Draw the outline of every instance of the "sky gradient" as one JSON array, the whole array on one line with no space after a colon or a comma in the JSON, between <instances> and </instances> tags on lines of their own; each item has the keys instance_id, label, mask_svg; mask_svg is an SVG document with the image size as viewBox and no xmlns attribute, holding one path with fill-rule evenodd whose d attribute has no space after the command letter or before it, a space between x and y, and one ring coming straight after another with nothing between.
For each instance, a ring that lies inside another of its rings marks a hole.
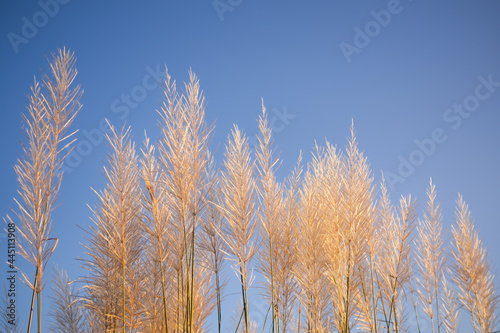
<instances>
[{"instance_id":1,"label":"sky gradient","mask_svg":"<svg viewBox=\"0 0 500 333\"><path fill-rule=\"evenodd\" d=\"M394 203L402 195L410 193L419 200L419 213L425 207L426 191L431 176L437 188L437 199L442 205L445 229L451 226L458 192L464 196L495 268L500 264L500 220L497 206L500 201L500 7L499 1L446 0L437 2L419 0L385 1L223 1L104 1L6 0L0 4L0 89L1 111L0 212L4 217L14 207L17 185L14 166L21 150L22 120L30 85L48 69L47 58L59 48L65 47L75 52L78 75L76 81L83 89L82 108L74 124L79 144L64 167L66 171L53 219L53 235L61 240L50 262L68 270L72 279L84 273L77 258L83 254L83 228L90 224L88 205L93 206L97 199L90 187L101 190L105 184L101 171L107 148L101 137L104 118L117 126L130 125L137 145L142 145L145 129L153 139L159 135L156 110L161 100L161 91L155 80L160 79L166 65L179 86L188 79L189 68L197 75L205 95L207 122L216 124L212 145L220 162L227 136L234 122L250 136L256 135L262 98L268 110L282 164L277 176L282 180L294 166L301 150L308 162L315 140L322 145L326 139L343 149L353 120L360 148L369 158L376 183L384 171ZM0 237L0 259L5 256L5 237ZM25 319L28 308L17 312Z\"/></svg>"}]
</instances>

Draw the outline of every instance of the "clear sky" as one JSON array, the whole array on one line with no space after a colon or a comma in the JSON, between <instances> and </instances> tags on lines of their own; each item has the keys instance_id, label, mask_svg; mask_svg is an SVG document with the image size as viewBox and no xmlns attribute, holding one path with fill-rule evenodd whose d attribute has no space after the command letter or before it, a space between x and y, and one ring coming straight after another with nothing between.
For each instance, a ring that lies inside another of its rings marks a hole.
<instances>
[{"instance_id":1,"label":"clear sky","mask_svg":"<svg viewBox=\"0 0 500 333\"><path fill-rule=\"evenodd\" d=\"M216 122L213 146L219 157L232 124L236 123L250 135L257 133L257 119L263 97L274 125L276 142L283 161L278 177L283 178L295 163L301 149L308 161L315 140L322 144L325 138L343 148L353 118L360 147L368 156L376 182L380 179L382 170L388 178L393 202L402 194L412 193L424 208L429 177L433 178L443 210L445 227L451 226L458 192L462 193L496 268L500 262L500 219L497 207L500 201L500 2L464 0L340 1L226 0L210 1L137 1L3 0L0 5L0 90L1 110L0 211L3 216L14 206L17 184L13 168L21 148L21 118L34 74L41 78L41 70L47 70L47 57L58 48L66 47L75 52L79 74L76 81L84 90L83 107L74 124L80 144L68 163L57 207L53 217L53 234L61 240L51 261L68 270L72 279L83 273L75 259L83 254L81 228L90 224L88 204L94 205L96 198L89 187L100 189L104 186L100 171L107 147L98 138L99 124L105 117L120 128L124 122L132 127L134 137L141 145L145 128L153 138L158 135L156 110L160 101L160 90L151 78L166 64L177 83L186 81L190 67L198 76L207 101L206 115L209 122ZM5 239L1 237L0 259L6 261ZM18 313L26 317L27 306Z\"/></svg>"}]
</instances>

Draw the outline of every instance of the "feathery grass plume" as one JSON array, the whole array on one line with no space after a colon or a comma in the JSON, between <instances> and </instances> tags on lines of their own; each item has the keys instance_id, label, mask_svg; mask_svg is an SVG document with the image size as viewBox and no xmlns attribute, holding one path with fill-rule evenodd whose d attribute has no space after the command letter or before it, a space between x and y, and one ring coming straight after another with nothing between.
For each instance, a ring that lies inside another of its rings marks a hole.
<instances>
[{"instance_id":1,"label":"feathery grass plume","mask_svg":"<svg viewBox=\"0 0 500 333\"><path fill-rule=\"evenodd\" d=\"M122 130L119 134L110 123L112 135L106 135L111 147L111 152L108 156L108 167L104 167L104 172L107 182L106 188L97 194L99 199L99 205L94 214L94 221L96 226L91 229L92 233L91 244L87 247L90 259L86 260L86 266L92 275L87 278L87 289L91 297L94 292L105 294L108 298L104 299L97 294L99 302L112 302L103 309L110 307L111 312L104 315L109 318L104 321L105 327L109 325L114 329L134 331L141 328L142 310L141 298L143 275L141 256L143 249L143 239L140 227L141 209L139 179L139 173L135 148L130 139L129 130ZM98 311L101 304L93 304L90 298L90 307ZM114 287L111 291L105 289Z\"/></svg>"},{"instance_id":2,"label":"feathery grass plume","mask_svg":"<svg viewBox=\"0 0 500 333\"><path fill-rule=\"evenodd\" d=\"M440 332L441 322L440 313L441 283L444 278L444 269L446 262L444 243L444 237L442 229L442 221L439 203L435 203L436 197L436 190L431 178L428 192L427 211L417 227L416 252L416 261L418 269L418 274L416 280L418 287L417 291L424 313L430 318L432 331Z\"/></svg>"},{"instance_id":3,"label":"feathery grass plume","mask_svg":"<svg viewBox=\"0 0 500 333\"><path fill-rule=\"evenodd\" d=\"M452 278L458 289L457 299L471 316L473 327L475 332L490 333L494 331L497 324L497 318L495 312L499 302L497 291L494 285L494 277L491 271L491 264L488 258L488 254L474 228L474 222L471 221L470 212L461 195L459 195L455 216L455 224L452 228L453 244L453 251Z\"/></svg>"},{"instance_id":4,"label":"feathery grass plume","mask_svg":"<svg viewBox=\"0 0 500 333\"><path fill-rule=\"evenodd\" d=\"M56 333L82 333L87 332L84 321L84 317L76 289L73 283L76 281L70 281L66 271L60 270L56 266L55 271L54 285L53 287L54 295L50 297L52 301L52 307L49 315L54 319L50 325L50 331Z\"/></svg>"},{"instance_id":5,"label":"feathery grass plume","mask_svg":"<svg viewBox=\"0 0 500 333\"><path fill-rule=\"evenodd\" d=\"M358 149L353 125L345 157L341 159L338 155L335 148L327 144L326 182L323 190L325 205L329 211L325 214L327 230L327 237L325 250L327 254L327 274L331 287L334 318L334 324L339 332L350 332L356 324L358 317L371 318L371 312L366 309L360 313L358 301L368 302L372 299L369 285L363 278L369 271L369 245L374 233L375 219L374 212L372 178L366 157ZM372 321L369 326L374 326Z\"/></svg>"},{"instance_id":6,"label":"feathery grass plume","mask_svg":"<svg viewBox=\"0 0 500 333\"><path fill-rule=\"evenodd\" d=\"M301 315L305 318L299 330L304 329L308 332L325 332L330 329L329 306L331 300L328 290L329 284L325 275L326 267L324 250L325 242L325 226L321 214L322 210L321 180L321 174L324 169L324 161L323 154L318 152L308 164L308 168L303 178L299 204L299 220L296 229L297 244L296 248L297 258L297 263L294 268L294 274L300 289L298 297L301 305L306 311Z\"/></svg>"},{"instance_id":7,"label":"feathery grass plume","mask_svg":"<svg viewBox=\"0 0 500 333\"><path fill-rule=\"evenodd\" d=\"M283 202L283 192L282 185L276 181L275 172L279 165L279 160L274 157L274 149L272 139L272 131L269 125L266 110L262 100L262 115L259 116L258 123L260 134L257 138L259 144L256 151L256 159L258 167L259 180L257 190L260 208L257 215L260 222L260 229L262 245L259 252L259 262L258 266L265 279L263 283L263 294L270 304L270 310L272 327L271 330L273 333L279 329L279 318L276 289L276 266L280 264L277 260L277 246L276 242L279 234L282 228L280 218Z\"/></svg>"},{"instance_id":8,"label":"feathery grass plume","mask_svg":"<svg viewBox=\"0 0 500 333\"><path fill-rule=\"evenodd\" d=\"M383 256L388 255L391 251L389 244L386 243L387 240L393 240L396 227L396 222L394 213L394 207L389 197L384 176L382 173L382 178L379 186L380 190L379 199L377 205L377 217L379 229L378 236L380 240L377 245L377 255L374 261L374 267L373 272L375 283L374 282L373 293L376 295L373 309L374 313L375 323L376 332L384 328L382 324L379 324L380 319L378 319L379 315L383 316L382 322L387 330L391 327L387 316L386 307L384 304L384 291L388 292L391 285L387 285L385 289L383 283L388 280L381 279L381 275L390 274L389 269L389 262L383 262Z\"/></svg>"},{"instance_id":9,"label":"feathery grass plume","mask_svg":"<svg viewBox=\"0 0 500 333\"><path fill-rule=\"evenodd\" d=\"M214 299L217 293L217 285L214 290L213 285L217 284L216 279L221 277L208 273L222 268L220 249L216 251L215 257L218 261L216 269L214 260L207 261L205 256L199 253L203 252L202 244L195 243L200 237L200 232L196 233L196 228L203 223L203 217L206 210L216 177L209 146L213 129L213 125L208 126L205 121L205 101L197 78L191 69L189 73L190 81L185 86L185 101L183 105L188 125L189 141L188 139L189 166L191 181L189 201L189 211L192 222L191 233L191 285L189 290L191 291L190 310L191 332L207 332L207 319L215 307ZM222 283L219 279L219 292L224 286L224 282L222 277ZM217 239L217 245L222 241ZM195 268L195 262L199 264Z\"/></svg>"},{"instance_id":10,"label":"feathery grass plume","mask_svg":"<svg viewBox=\"0 0 500 333\"><path fill-rule=\"evenodd\" d=\"M249 333L249 305L247 295L250 283L249 278L250 263L256 252L257 241L255 235L257 225L254 220L255 208L255 193L254 164L251 159L247 138L235 125L228 139L225 154L221 179L221 191L223 195L222 212L225 219L225 223L220 234L226 244L229 259L233 262L233 269L240 279L242 294L243 311L242 315L245 332Z\"/></svg>"},{"instance_id":11,"label":"feathery grass plume","mask_svg":"<svg viewBox=\"0 0 500 333\"><path fill-rule=\"evenodd\" d=\"M277 236L275 244L277 265L275 265L274 274L276 285L276 296L277 314L279 325L279 331L285 333L292 330L293 316L294 307L297 299L298 286L293 271L297 261L297 256L296 252L297 246L297 233L296 228L299 218L299 194L301 175L302 170L301 165L301 157L300 155L297 165L290 176L285 181L283 204L281 206L281 222L279 232Z\"/></svg>"},{"instance_id":12,"label":"feathery grass plume","mask_svg":"<svg viewBox=\"0 0 500 333\"><path fill-rule=\"evenodd\" d=\"M332 324L338 331L343 331L346 323L345 306L347 302L345 285L348 274L346 270L348 265L349 258L345 255L343 237L347 236L344 232L345 227L341 209L342 201L342 192L344 191L343 176L342 172L345 172L345 164L336 148L327 141L325 147L316 147L316 152L314 157L315 169L315 176L317 180L318 191L317 195L320 202L319 213L323 230L319 231L324 234L323 242L324 268L324 274L328 283L329 293L331 299L332 309Z\"/></svg>"},{"instance_id":13,"label":"feathery grass plume","mask_svg":"<svg viewBox=\"0 0 500 333\"><path fill-rule=\"evenodd\" d=\"M28 105L28 115L23 115L23 119L26 126L26 140L23 144L23 157L18 159L15 171L18 179L20 200L15 199L17 206L15 213L21 222L19 245L19 253L35 267L35 276L33 282L23 271L22 276L28 286L33 290L32 303L28 326L30 332L35 294L37 302L37 330L41 333L41 321L42 291L44 287L43 278L46 265L57 244L57 238L50 238L51 224L51 214L54 208L62 180L61 166L73 141L71 137L74 133L66 134L81 106L79 100L81 95L80 86L73 87L72 84L77 74L74 64L75 60L73 53L63 49L52 55L50 62L50 76L45 74L42 83L43 93L36 79L31 89Z\"/></svg>"},{"instance_id":14,"label":"feathery grass plume","mask_svg":"<svg viewBox=\"0 0 500 333\"><path fill-rule=\"evenodd\" d=\"M363 208L359 210L359 225L363 230L359 232L358 248L362 257L357 266L354 272L355 278L359 279L359 286L356 295L357 311L355 320L359 323L359 329L371 332L378 332L379 325L378 310L380 299L380 291L377 285L377 262L379 261L380 255L382 236L381 221L378 215L378 208L375 199L373 181L366 156L361 155L354 159L355 163L348 163L356 167L357 171L354 179L361 183L358 198L360 203ZM358 215L356 207L354 209L354 216ZM354 150L357 151L356 145Z\"/></svg>"},{"instance_id":15,"label":"feathery grass plume","mask_svg":"<svg viewBox=\"0 0 500 333\"><path fill-rule=\"evenodd\" d=\"M105 213L109 216L112 223L109 237L111 253L119 268L121 288L121 308L122 312L121 325L122 331L139 329L141 324L141 288L140 284L144 273L141 268L141 257L143 249L143 240L141 236L141 207L140 202L141 194L139 184L139 172L135 147L130 138L129 130L117 133L114 127L110 125L112 136L107 136L111 149L108 168L104 167L104 172L108 181L108 185L101 196L110 196L109 206L103 207ZM108 203L105 199L102 203Z\"/></svg>"},{"instance_id":16,"label":"feathery grass plume","mask_svg":"<svg viewBox=\"0 0 500 333\"><path fill-rule=\"evenodd\" d=\"M142 331L155 333L158 332L166 332L165 325L163 306L162 291L160 273L157 263L151 260L151 257L149 253L149 242L145 240L144 249L144 259L142 269L148 273L143 276L143 285L144 289L142 295L141 301L143 305L142 314L143 322L142 327Z\"/></svg>"},{"instance_id":17,"label":"feathery grass plume","mask_svg":"<svg viewBox=\"0 0 500 333\"><path fill-rule=\"evenodd\" d=\"M456 293L449 287L445 276L443 276L441 281L442 285L442 289L443 311L443 324L445 332L450 333L458 333L459 331L460 316L459 309L458 301Z\"/></svg>"},{"instance_id":18,"label":"feathery grass plume","mask_svg":"<svg viewBox=\"0 0 500 333\"><path fill-rule=\"evenodd\" d=\"M89 227L85 254L88 258L82 259L84 268L88 271L87 275L83 278L85 293L83 299L85 311L93 326L96 331L115 332L118 330L118 325L120 297L120 283L119 279L118 265L111 252L111 248L110 235L112 227L112 219L105 209L111 205L111 196L109 192L105 192L100 198L100 202L95 209L90 208L93 214L92 220L95 225Z\"/></svg>"},{"instance_id":19,"label":"feathery grass plume","mask_svg":"<svg viewBox=\"0 0 500 333\"><path fill-rule=\"evenodd\" d=\"M222 196L219 183L218 172L215 166L214 156L210 156L210 162L207 167L208 192L207 199L207 206L203 215L203 220L201 237L200 242L201 255L206 263L209 271L214 275L217 309L217 324L218 332L220 333L222 328L222 307L223 293L227 283L227 279L224 273L225 254L226 250L225 244L220 234L223 224L223 217L220 210L222 202Z\"/></svg>"},{"instance_id":20,"label":"feathery grass plume","mask_svg":"<svg viewBox=\"0 0 500 333\"><path fill-rule=\"evenodd\" d=\"M189 266L185 264L187 247L191 243L187 240L188 235L187 206L189 181L188 176L189 172L188 157L185 153L187 149L187 131L182 108L182 98L177 91L175 81L171 82L171 78L167 71L164 84L164 100L161 108L158 112L161 118L160 125L162 136L158 148L158 160L165 176L160 179L171 199L168 208L171 213L172 223L169 235L171 255L169 261L174 271L173 283L175 287L174 295L175 303L175 314L170 322L173 330L179 332L184 329L187 303L189 297L186 293L187 270Z\"/></svg>"},{"instance_id":21,"label":"feathery grass plume","mask_svg":"<svg viewBox=\"0 0 500 333\"><path fill-rule=\"evenodd\" d=\"M213 287L215 283L215 277L212 273L209 262L205 262L205 258L199 255L201 261L198 261L194 271L194 276L193 311L193 332L201 332L199 333L209 332L208 318L213 312L216 306L216 291Z\"/></svg>"},{"instance_id":22,"label":"feathery grass plume","mask_svg":"<svg viewBox=\"0 0 500 333\"><path fill-rule=\"evenodd\" d=\"M147 278L148 279L146 296L148 301L147 306L151 330L154 332L156 328L169 332L169 317L174 309L170 306L173 302L171 291L173 289L171 276L172 272L172 268L169 261L170 250L169 246L170 244L169 233L171 221L171 213L169 209L168 197L168 193L163 183L165 176L155 155L155 150L146 137L142 152L143 156L141 160L142 172L142 179L145 185L143 196L144 215L142 220L147 242L145 249L146 259L150 274Z\"/></svg>"},{"instance_id":23,"label":"feathery grass plume","mask_svg":"<svg viewBox=\"0 0 500 333\"><path fill-rule=\"evenodd\" d=\"M416 202L411 200L411 196L400 198L399 217L395 218L393 206L388 198L388 194L384 182L381 185L381 203L379 207L379 211L381 222L381 227L384 231L381 251L377 269L377 283L380 291L383 322L387 331L401 332L405 330L404 323L404 299L406 286L409 282L412 274L411 265L411 247L413 232L416 222Z\"/></svg>"},{"instance_id":24,"label":"feathery grass plume","mask_svg":"<svg viewBox=\"0 0 500 333\"><path fill-rule=\"evenodd\" d=\"M373 179L368 161L363 152L359 151L354 128L354 122L351 126L351 134L344 159L344 170L342 174L342 185L340 210L341 222L340 234L342 263L345 267L346 275L339 281L345 293L343 313L344 321L343 329L346 333L351 331L359 318L366 319L371 314L367 308L373 298L370 280L363 279L371 274L369 265L376 253L374 235L376 226L376 218L375 213ZM375 326L375 319L372 318L371 326ZM359 307L360 303L364 304L364 309Z\"/></svg>"},{"instance_id":25,"label":"feathery grass plume","mask_svg":"<svg viewBox=\"0 0 500 333\"><path fill-rule=\"evenodd\" d=\"M372 332L378 332L379 321L377 313L380 299L380 294L376 282L376 263L379 258L381 243L381 234L380 221L377 216L377 206L374 199L373 189L372 187L371 199L372 203L367 215L370 215L371 220L366 227L366 232L364 232L366 245L364 257L364 261L360 262L355 273L359 275L359 290L357 294L357 303L358 311L356 320L358 321L360 329Z\"/></svg>"},{"instance_id":26,"label":"feathery grass plume","mask_svg":"<svg viewBox=\"0 0 500 333\"><path fill-rule=\"evenodd\" d=\"M415 277L413 273L409 280L409 285L408 290L411 295L411 304L413 308L418 332L420 333L421 332L420 321L418 313L418 301L415 297L415 295L418 291L416 289L414 285L414 281Z\"/></svg>"},{"instance_id":27,"label":"feathery grass plume","mask_svg":"<svg viewBox=\"0 0 500 333\"><path fill-rule=\"evenodd\" d=\"M172 231L173 239L177 241L173 246L173 265L177 271L178 306L176 324L176 329L188 331L194 331L194 318L199 315L194 314L194 287L196 283L195 264L197 258L196 231L206 204L207 189L205 171L209 158L209 152L208 147L212 129L206 125L204 117L204 101L197 77L190 71L190 81L185 86L185 94L181 95L177 92L175 81L171 83L171 78L167 71L164 87L164 101L160 110L162 135L159 146L159 158L161 167L165 170L166 178L164 184L167 188L171 201L170 208L174 222Z\"/></svg>"}]
</instances>

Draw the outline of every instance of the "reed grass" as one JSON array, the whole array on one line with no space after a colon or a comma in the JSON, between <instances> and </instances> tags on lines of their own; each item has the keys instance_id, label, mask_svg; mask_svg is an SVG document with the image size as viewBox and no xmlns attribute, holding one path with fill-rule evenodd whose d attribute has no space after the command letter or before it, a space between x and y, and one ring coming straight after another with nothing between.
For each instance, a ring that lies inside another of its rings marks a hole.
<instances>
[{"instance_id":1,"label":"reed grass","mask_svg":"<svg viewBox=\"0 0 500 333\"><path fill-rule=\"evenodd\" d=\"M458 299L455 291L450 288L448 282L444 276L442 281L443 309L443 325L444 331L448 333L452 333L459 332L460 316Z\"/></svg>"},{"instance_id":2,"label":"reed grass","mask_svg":"<svg viewBox=\"0 0 500 333\"><path fill-rule=\"evenodd\" d=\"M219 172L216 168L214 159L210 155L210 163L208 164L207 171L208 186L207 205L204 215L202 227L203 231L200 242L201 252L205 260L207 266L214 276L214 285L216 297L217 317L217 331L220 333L222 330L222 302L224 298L224 291L227 285L228 280L224 272L225 264L225 253L227 252L225 243L220 234L224 223L220 208L222 203L222 195L218 179Z\"/></svg>"},{"instance_id":3,"label":"reed grass","mask_svg":"<svg viewBox=\"0 0 500 333\"><path fill-rule=\"evenodd\" d=\"M394 214L394 209L390 201L384 184L382 184L381 191L381 211L382 227L384 231L380 255L380 259L377 270L377 282L380 292L380 301L383 318L380 329L382 330L398 332L405 330L404 316L405 308L404 300L406 293L406 289L410 281L412 274L412 267L411 248L416 219L415 210L416 202L412 200L410 196L400 198L399 216Z\"/></svg>"},{"instance_id":4,"label":"reed grass","mask_svg":"<svg viewBox=\"0 0 500 333\"><path fill-rule=\"evenodd\" d=\"M439 204L436 203L436 189L431 179L427 194L428 196L427 211L417 227L417 234L418 236L416 244L417 249L416 253L417 273L416 279L418 286L417 290L423 312L430 318L432 333L441 331L440 301L441 299L441 284L445 278L444 272L446 261L446 257L442 227L442 219Z\"/></svg>"},{"instance_id":5,"label":"reed grass","mask_svg":"<svg viewBox=\"0 0 500 333\"><path fill-rule=\"evenodd\" d=\"M156 141L146 137L141 152L137 154L129 129L118 131L112 126L108 141L110 150L103 172L106 182L91 210L93 223L87 228L81 293L64 273L56 273L51 332L115 332L166 333L224 331L249 333L258 331L323 333L328 332L407 332L410 319L416 320L419 329L422 318L429 318L432 332L458 332L463 312L468 313L474 331L492 333L498 329L498 294L494 282L493 266L474 226L467 205L459 196L449 247L434 183L430 182L423 216L418 220L416 201L409 195L401 197L397 209L392 203L383 178L376 185L367 158L359 148L353 124L345 149L339 149L327 141L323 146L317 145L303 170L301 153L297 166L282 183L276 175L281 162L277 155L268 115L262 102L256 153L252 155L247 137L235 124L228 138L220 170L210 149L213 129L205 121L205 101L197 77L190 71L188 81L180 92L167 71L163 87L163 101L158 111L160 136ZM60 167L72 142L67 132L79 108L79 88L70 88L75 76L73 55L63 49L51 61L51 77L33 85L25 120L27 133L22 156L15 167L20 187L15 218L21 221L21 253L35 268L35 278L23 277L33 291L31 306L37 313L39 332L41 328L41 295L46 264L58 241L50 237L51 215L62 179ZM261 295L269 305L267 313L259 313L251 307L254 297L250 296L255 271L261 274ZM234 271L241 294L229 293L226 288L230 279L227 265ZM229 298L240 300L231 325L226 304ZM17 332L19 327L7 327L4 319L3 330Z\"/></svg>"},{"instance_id":6,"label":"reed grass","mask_svg":"<svg viewBox=\"0 0 500 333\"><path fill-rule=\"evenodd\" d=\"M244 134L235 126L228 139L221 177L221 191L223 195L222 212L225 219L225 223L220 234L226 245L227 251L235 273L239 276L241 288L243 309L242 310L244 332L249 333L249 314L248 291L251 282L250 277L250 264L257 251L257 242L254 236L256 232L255 213L256 208L255 197L255 191L254 164L250 157L248 141Z\"/></svg>"},{"instance_id":7,"label":"reed grass","mask_svg":"<svg viewBox=\"0 0 500 333\"><path fill-rule=\"evenodd\" d=\"M18 193L21 198L15 200L17 208L13 211L20 222L18 250L19 254L35 267L35 272L33 280L22 270L23 281L33 290L28 326L30 332L35 299L36 297L37 323L37 331L41 333L42 321L41 315L42 299L42 291L45 285L43 279L47 262L56 248L58 239L50 236L52 225L51 215L56 203L62 180L61 166L65 158L71 149L73 132L68 134L69 129L81 107L79 100L81 96L80 86L73 87L73 82L78 72L74 67L75 59L73 53L64 49L52 55L49 64L50 69L49 74L44 75L41 84L35 79L28 102L28 115L22 115L26 132L26 137L23 143L23 152L15 167L19 188Z\"/></svg>"},{"instance_id":8,"label":"reed grass","mask_svg":"<svg viewBox=\"0 0 500 333\"><path fill-rule=\"evenodd\" d=\"M143 157L141 161L142 178L145 188L143 191L143 200L144 214L142 219L143 229L146 235L146 246L148 271L152 273L149 277L148 300L147 313L148 313L150 329L154 332L158 330L168 332L169 328L169 317L171 310L166 303L172 302L172 296L170 291L173 282L171 278L172 268L169 260L171 240L169 238L169 232L171 227L172 219L171 213L169 209L169 198L168 193L162 185L162 180L165 176L155 155L155 147L150 144L150 140L146 137L142 153Z\"/></svg>"},{"instance_id":9,"label":"reed grass","mask_svg":"<svg viewBox=\"0 0 500 333\"><path fill-rule=\"evenodd\" d=\"M297 305L298 284L294 276L294 268L297 263L297 258L296 249L298 245L297 240L297 232L296 227L299 216L299 193L302 170L301 163L301 157L300 155L297 165L293 171L286 179L283 190L284 195L281 213L280 225L275 247L277 253L275 273L276 291L277 297L276 301L277 305L277 317L279 325L279 331L284 333L294 331L293 327L294 321L296 316L294 312ZM298 323L300 328L300 320ZM298 317L301 317L299 312Z\"/></svg>"},{"instance_id":10,"label":"reed grass","mask_svg":"<svg viewBox=\"0 0 500 333\"><path fill-rule=\"evenodd\" d=\"M84 315L82 311L82 306L79 304L80 300L74 282L76 281L70 281L66 271L57 269L57 267L54 269L55 275L53 288L54 294L51 298L52 302L52 307L49 315L54 319L50 325L50 331L56 333L77 333L86 332Z\"/></svg>"},{"instance_id":11,"label":"reed grass","mask_svg":"<svg viewBox=\"0 0 500 333\"><path fill-rule=\"evenodd\" d=\"M158 147L159 151L159 162L164 174L161 185L170 197L168 209L172 213L173 225L171 229L172 251L172 265L176 271L177 303L174 331L194 331L196 325L203 325L200 319L207 315L206 310L214 308L201 306L207 299L212 297L210 293L199 293L198 287L206 288L206 284L210 284L211 280L196 272L197 263L201 263L200 247L197 242L200 236L198 232L207 203L210 184L206 176L206 170L210 161L210 153L208 149L212 128L205 123L204 107L204 98L197 79L193 72L189 73L189 81L185 86L184 93L179 94L175 83L167 72L164 84L164 101L159 111L161 119L160 126L162 134Z\"/></svg>"},{"instance_id":12,"label":"reed grass","mask_svg":"<svg viewBox=\"0 0 500 333\"><path fill-rule=\"evenodd\" d=\"M471 219L469 210L460 194L457 203L455 218L455 224L452 228L453 244L453 248L452 253L454 261L452 265L452 278L458 288L456 297L460 303L466 310L471 318L473 328L475 332L489 333L494 331L497 324L497 316L495 312L499 303L499 299L495 288L494 283L491 265L487 252L474 228L474 223Z\"/></svg>"},{"instance_id":13,"label":"reed grass","mask_svg":"<svg viewBox=\"0 0 500 333\"><path fill-rule=\"evenodd\" d=\"M100 326L104 329L110 329L123 332L136 330L142 327L143 319L141 315L142 309L143 276L145 272L141 269L143 262L142 256L144 240L141 236L141 194L139 184L139 171L134 144L130 141L130 131L122 129L120 133L109 123L112 134L107 137L111 151L108 157L108 166L103 169L107 184L106 188L100 192L96 192L100 203L94 211L94 221L95 225L92 229L90 244L87 248L89 259L85 261L85 266L90 273L86 280L86 286L89 296L87 302L89 310L94 311L101 315ZM102 304L101 294L107 295L106 303Z\"/></svg>"},{"instance_id":14,"label":"reed grass","mask_svg":"<svg viewBox=\"0 0 500 333\"><path fill-rule=\"evenodd\" d=\"M274 149L272 139L272 131L269 124L265 107L262 104L262 114L258 120L260 135L257 139L259 144L256 153L256 157L259 180L257 190L259 201L259 209L257 215L260 222L260 231L262 243L259 253L259 269L265 278L263 285L263 294L267 299L270 305L271 319L271 332L274 333L280 331L278 299L282 296L286 298L286 295L278 295L281 286L277 285L276 273L279 268L277 266L283 263L279 258L277 241L279 240L280 233L285 231L280 229L281 221L280 215L283 210L283 190L282 185L277 182L275 175L276 170L279 166L279 160L274 157Z\"/></svg>"},{"instance_id":15,"label":"reed grass","mask_svg":"<svg viewBox=\"0 0 500 333\"><path fill-rule=\"evenodd\" d=\"M300 192L298 221L297 226L297 244L296 249L297 261L293 271L299 288L298 299L303 309L300 329L309 332L325 332L330 326L328 314L330 309L330 297L326 272L325 254L323 250L326 240L324 221L321 217L322 206L320 188L320 181L317 176L321 167L321 161L317 156L308 166L303 178Z\"/></svg>"}]
</instances>

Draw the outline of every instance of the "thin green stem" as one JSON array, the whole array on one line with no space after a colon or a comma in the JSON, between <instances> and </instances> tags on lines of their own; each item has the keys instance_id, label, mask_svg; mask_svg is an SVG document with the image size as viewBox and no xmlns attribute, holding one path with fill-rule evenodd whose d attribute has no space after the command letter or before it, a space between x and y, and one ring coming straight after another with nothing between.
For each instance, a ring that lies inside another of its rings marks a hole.
<instances>
[{"instance_id":1,"label":"thin green stem","mask_svg":"<svg viewBox=\"0 0 500 333\"><path fill-rule=\"evenodd\" d=\"M350 278L351 272L350 274L351 267L351 263L350 259L351 255L351 244L350 246L351 241L349 239L348 252L348 265L347 269L346 286L346 294L344 315L345 317L345 321L344 332L347 333L349 332L349 307L350 287Z\"/></svg>"},{"instance_id":2,"label":"thin green stem","mask_svg":"<svg viewBox=\"0 0 500 333\"><path fill-rule=\"evenodd\" d=\"M162 289L163 307L164 307L163 311L165 323L166 331L166 333L168 333L168 326L167 307L165 289L165 281L163 267L162 261L160 261L160 271L161 277ZM159 246L161 247L161 245L159 242ZM160 251L161 253L161 249L160 247Z\"/></svg>"},{"instance_id":3,"label":"thin green stem","mask_svg":"<svg viewBox=\"0 0 500 333\"><path fill-rule=\"evenodd\" d=\"M195 249L195 239L196 217L196 213L194 213L193 216L192 234L191 255L191 292L190 299L191 297L190 310L190 332L193 333L194 331L194 319L193 321L194 315L194 271Z\"/></svg>"},{"instance_id":4,"label":"thin green stem","mask_svg":"<svg viewBox=\"0 0 500 333\"><path fill-rule=\"evenodd\" d=\"M370 257L370 270L372 289L372 299L373 305L372 303L373 311L373 312L374 332L377 333L378 332L377 323L377 303L375 299L375 290L374 275L373 262L373 258L371 254L370 253L369 259Z\"/></svg>"},{"instance_id":5,"label":"thin green stem","mask_svg":"<svg viewBox=\"0 0 500 333\"><path fill-rule=\"evenodd\" d=\"M275 331L276 319L277 314L275 312L274 291L274 286L273 257L273 249L272 238L270 234L269 235L270 258L270 263L271 283L271 297L272 317L272 333L276 332Z\"/></svg>"},{"instance_id":6,"label":"thin green stem","mask_svg":"<svg viewBox=\"0 0 500 333\"><path fill-rule=\"evenodd\" d=\"M240 275L242 291L243 307L244 316L245 322L245 332L248 333L248 314L247 303L246 286L245 279L243 275L243 270L241 264L240 265Z\"/></svg>"},{"instance_id":7,"label":"thin green stem","mask_svg":"<svg viewBox=\"0 0 500 333\"><path fill-rule=\"evenodd\" d=\"M440 333L440 324L439 305L439 299L438 284L437 280L438 281L437 275L436 273L435 280L435 288L436 306L436 313L437 327L438 333Z\"/></svg>"},{"instance_id":8,"label":"thin green stem","mask_svg":"<svg viewBox=\"0 0 500 333\"><path fill-rule=\"evenodd\" d=\"M37 310L38 328L38 333L41 333L41 289L38 293L37 291Z\"/></svg>"},{"instance_id":9,"label":"thin green stem","mask_svg":"<svg viewBox=\"0 0 500 333\"><path fill-rule=\"evenodd\" d=\"M36 268L35 279L33 289L31 305L29 316L29 319L27 333L30 333L31 328L32 318L33 314L36 291L38 279L38 267Z\"/></svg>"},{"instance_id":10,"label":"thin green stem","mask_svg":"<svg viewBox=\"0 0 500 333\"><path fill-rule=\"evenodd\" d=\"M220 333L221 331L221 316L222 318L221 311L221 298L220 293L221 295L220 286L219 273L217 268L216 273L216 283L217 301L218 319L218 332Z\"/></svg>"},{"instance_id":11,"label":"thin green stem","mask_svg":"<svg viewBox=\"0 0 500 333\"><path fill-rule=\"evenodd\" d=\"M301 325L300 327L301 323L301 302L299 301L298 317L298 327L297 332L300 333Z\"/></svg>"},{"instance_id":12,"label":"thin green stem","mask_svg":"<svg viewBox=\"0 0 500 333\"><path fill-rule=\"evenodd\" d=\"M419 322L417 308L415 300L413 286L411 286L411 291L413 304L416 318L417 325L418 331L419 333L421 332ZM434 328L433 329L434 331Z\"/></svg>"},{"instance_id":13,"label":"thin green stem","mask_svg":"<svg viewBox=\"0 0 500 333\"><path fill-rule=\"evenodd\" d=\"M123 325L122 332L125 333L126 331L126 295L125 276L125 264L123 261L122 266L122 290L123 296L122 294L123 318Z\"/></svg>"}]
</instances>

